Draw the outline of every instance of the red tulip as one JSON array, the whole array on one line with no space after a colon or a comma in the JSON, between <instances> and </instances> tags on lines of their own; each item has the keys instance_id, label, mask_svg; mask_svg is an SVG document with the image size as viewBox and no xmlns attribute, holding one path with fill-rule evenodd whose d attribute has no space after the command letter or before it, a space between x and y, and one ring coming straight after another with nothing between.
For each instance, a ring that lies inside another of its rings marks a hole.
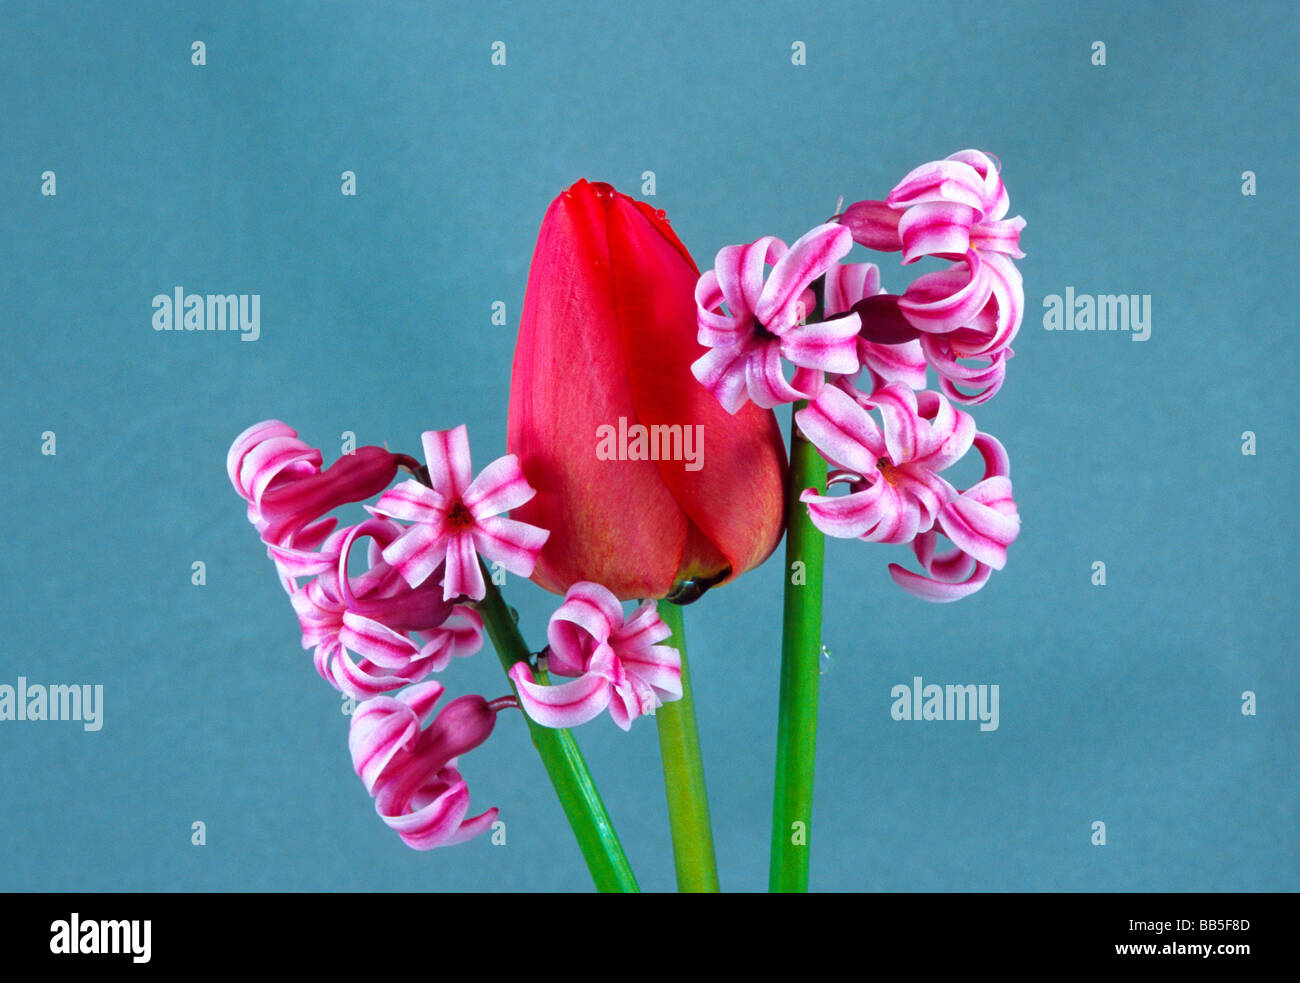
<instances>
[{"instance_id":1,"label":"red tulip","mask_svg":"<svg viewBox=\"0 0 1300 983\"><path fill-rule=\"evenodd\" d=\"M514 518L551 530L531 579L558 594L580 580L603 584L621 599L698 596L699 591L757 566L771 554L783 532L786 456L773 412L749 404L733 416L693 377L690 366L707 351L698 343L694 294L700 271L661 213L603 184L580 181L554 200L543 222L530 270L513 370L508 442L537 496L511 513Z\"/></svg>"}]
</instances>

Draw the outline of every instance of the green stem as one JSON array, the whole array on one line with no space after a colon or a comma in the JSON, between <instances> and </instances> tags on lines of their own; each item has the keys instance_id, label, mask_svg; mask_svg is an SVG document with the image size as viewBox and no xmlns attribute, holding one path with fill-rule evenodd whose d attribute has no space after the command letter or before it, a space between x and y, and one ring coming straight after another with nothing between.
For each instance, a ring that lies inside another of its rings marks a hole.
<instances>
[{"instance_id":1,"label":"green stem","mask_svg":"<svg viewBox=\"0 0 1300 983\"><path fill-rule=\"evenodd\" d=\"M677 648L681 657L681 677L683 694L680 700L665 704L655 711L667 798L678 891L686 893L717 893L719 888L713 837L688 664L681 606L662 600L658 605L659 614L673 634L664 644Z\"/></svg>"},{"instance_id":2,"label":"green stem","mask_svg":"<svg viewBox=\"0 0 1300 983\"><path fill-rule=\"evenodd\" d=\"M791 421L790 470L786 504L787 527L781 676L769 883L770 892L807 892L808 884L820 662L824 547L824 536L810 521L807 509L798 496L808 487L824 488L827 472L826 462L795 424L793 414L808 404L802 400L794 404ZM819 297L814 321L821 315L821 281L814 285Z\"/></svg>"},{"instance_id":3,"label":"green stem","mask_svg":"<svg viewBox=\"0 0 1300 983\"><path fill-rule=\"evenodd\" d=\"M640 891L636 880L580 750L569 730L542 727L524 713L533 744L541 757L598 891L631 893ZM530 652L519 631L513 614L485 570L486 596L476 606L506 672L515 664L530 659Z\"/></svg>"}]
</instances>

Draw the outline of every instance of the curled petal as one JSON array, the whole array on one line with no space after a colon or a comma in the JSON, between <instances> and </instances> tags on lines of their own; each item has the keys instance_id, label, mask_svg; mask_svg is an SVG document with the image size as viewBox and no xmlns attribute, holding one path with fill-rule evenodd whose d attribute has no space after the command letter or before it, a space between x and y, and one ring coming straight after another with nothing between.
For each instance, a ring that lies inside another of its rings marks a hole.
<instances>
[{"instance_id":1,"label":"curled petal","mask_svg":"<svg viewBox=\"0 0 1300 983\"><path fill-rule=\"evenodd\" d=\"M889 573L896 584L909 593L921 599L934 603L947 603L959 600L980 590L991 576L992 568L983 564L975 563L973 571L964 579L954 582L928 577L909 571L897 564L890 564Z\"/></svg>"},{"instance_id":2,"label":"curled petal","mask_svg":"<svg viewBox=\"0 0 1300 983\"><path fill-rule=\"evenodd\" d=\"M877 474L877 460L886 454L886 443L875 422L861 405L838 388L827 387L805 408L795 414L795 423L829 462L864 476Z\"/></svg>"},{"instance_id":3,"label":"curled petal","mask_svg":"<svg viewBox=\"0 0 1300 983\"><path fill-rule=\"evenodd\" d=\"M964 204L952 202L930 202L914 205L904 213L898 226L903 243L903 261L906 265L926 256L964 256L971 247L971 229L979 220L981 212Z\"/></svg>"},{"instance_id":4,"label":"curled petal","mask_svg":"<svg viewBox=\"0 0 1300 983\"><path fill-rule=\"evenodd\" d=\"M733 316L748 317L756 313L764 287L764 268L777 263L789 252L785 243L775 237L767 236L747 245L728 246L719 251L715 260L715 271L719 287Z\"/></svg>"},{"instance_id":5,"label":"curled petal","mask_svg":"<svg viewBox=\"0 0 1300 983\"><path fill-rule=\"evenodd\" d=\"M956 263L947 270L925 274L913 281L898 301L899 310L908 321L921 332L942 334L954 331L975 319L992 295L992 285L988 277L983 275L980 255L971 250L964 261Z\"/></svg>"},{"instance_id":6,"label":"curled petal","mask_svg":"<svg viewBox=\"0 0 1300 983\"><path fill-rule=\"evenodd\" d=\"M563 603L553 614L548 625L548 641L551 652L549 667L560 675L575 676L586 671L592 655L599 645L606 642L624 623L621 604L612 592L600 585L588 582L579 582L570 588Z\"/></svg>"},{"instance_id":7,"label":"curled petal","mask_svg":"<svg viewBox=\"0 0 1300 983\"><path fill-rule=\"evenodd\" d=\"M794 327L781 338L780 351L789 361L799 367L841 374L856 373L859 369L857 340L861 325L859 315L851 312L820 322L810 323Z\"/></svg>"},{"instance_id":8,"label":"curled petal","mask_svg":"<svg viewBox=\"0 0 1300 983\"><path fill-rule=\"evenodd\" d=\"M747 340L744 344L732 347L713 347L691 365L693 375L728 412L735 415L745 403L747 398L747 377L746 366L754 349Z\"/></svg>"},{"instance_id":9,"label":"curled petal","mask_svg":"<svg viewBox=\"0 0 1300 983\"><path fill-rule=\"evenodd\" d=\"M527 663L521 662L513 666L508 674L516 685L521 706L533 721L552 728L570 728L589 721L604 711L610 702L612 687L607 679L595 673L589 673L571 682L556 686L537 685Z\"/></svg>"},{"instance_id":10,"label":"curled petal","mask_svg":"<svg viewBox=\"0 0 1300 983\"><path fill-rule=\"evenodd\" d=\"M889 194L886 201L891 208L900 209L924 202L949 202L962 204L982 214L991 204L984 177L966 162L950 159L923 164L909 172Z\"/></svg>"},{"instance_id":11,"label":"curled petal","mask_svg":"<svg viewBox=\"0 0 1300 983\"><path fill-rule=\"evenodd\" d=\"M769 409L804 398L806 394L793 387L785 378L781 359L780 340L774 340L753 348L745 363L746 388L750 399L760 408Z\"/></svg>"},{"instance_id":12,"label":"curled petal","mask_svg":"<svg viewBox=\"0 0 1300 983\"><path fill-rule=\"evenodd\" d=\"M824 312L827 318L850 311L856 303L865 298L881 293L879 268L874 263L857 263L853 264L835 264L825 273Z\"/></svg>"},{"instance_id":13,"label":"curled petal","mask_svg":"<svg viewBox=\"0 0 1300 983\"><path fill-rule=\"evenodd\" d=\"M380 623L361 616L352 611L345 611L342 617L342 627L339 633L339 640L347 648L358 653L382 668L398 670L406 669L418 654L418 648L405 636L397 633Z\"/></svg>"},{"instance_id":14,"label":"curled petal","mask_svg":"<svg viewBox=\"0 0 1300 983\"><path fill-rule=\"evenodd\" d=\"M402 693L402 698L376 697L360 703L352 714L349 735L349 747L355 769L369 792L373 792L375 784L395 754L402 750L412 750L423 720L430 712L444 691L438 682L429 682L411 687Z\"/></svg>"},{"instance_id":15,"label":"curled petal","mask_svg":"<svg viewBox=\"0 0 1300 983\"><path fill-rule=\"evenodd\" d=\"M797 323L808 313L798 301L808 286L851 249L853 240L848 228L835 223L826 223L811 230L803 236L776 262L766 282L754 311L756 318L772 332L780 335Z\"/></svg>"}]
</instances>

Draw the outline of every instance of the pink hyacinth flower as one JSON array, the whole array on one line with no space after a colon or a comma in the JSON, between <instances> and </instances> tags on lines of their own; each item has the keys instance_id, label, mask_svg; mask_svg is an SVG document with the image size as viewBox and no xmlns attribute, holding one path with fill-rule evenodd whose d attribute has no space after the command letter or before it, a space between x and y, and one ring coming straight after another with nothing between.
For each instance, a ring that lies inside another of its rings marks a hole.
<instances>
[{"instance_id":1,"label":"pink hyacinth flower","mask_svg":"<svg viewBox=\"0 0 1300 983\"><path fill-rule=\"evenodd\" d=\"M507 455L489 464L474 480L466 427L462 425L449 431L425 431L422 438L432 488L415 481L404 481L381 496L371 512L414 523L382 552L384 560L399 570L412 587L418 587L444 563L443 593L445 598L465 597L481 601L487 591L477 556L500 563L517 576L531 577L538 554L550 534L544 529L506 518L501 514L530 500L536 492L527 483L515 455Z\"/></svg>"},{"instance_id":2,"label":"pink hyacinth flower","mask_svg":"<svg viewBox=\"0 0 1300 983\"><path fill-rule=\"evenodd\" d=\"M678 649L657 644L670 636L671 631L658 615L654 600L645 602L625 621L621 603L608 589L594 583L581 582L572 586L548 624L548 672L579 679L556 686L538 685L527 663L517 662L508 673L516 685L521 706L533 720L547 727L567 728L588 722L607 708L618 727L629 731L632 720L682 696L681 661Z\"/></svg>"},{"instance_id":3,"label":"pink hyacinth flower","mask_svg":"<svg viewBox=\"0 0 1300 983\"><path fill-rule=\"evenodd\" d=\"M984 478L974 486L948 502L941 511L934 529L917 537L912 547L927 576L915 573L895 564L890 564L889 573L899 586L923 600L940 603L958 600L980 589L995 569L1002 569L1006 561L1006 549L1018 535L1020 522L1009 476L1009 459L1003 446L993 437L978 432L973 444L985 460ZM944 533L957 547L943 554L935 553L938 533Z\"/></svg>"},{"instance_id":4,"label":"pink hyacinth flower","mask_svg":"<svg viewBox=\"0 0 1300 983\"><path fill-rule=\"evenodd\" d=\"M857 342L859 362L870 374L873 390L889 382L899 382L914 390L925 389L928 365L919 340L913 340L895 344L886 344L873 341L859 335ZM878 266L872 263L836 264L826 272L824 303L826 315L833 316L850 311L859 302L882 293ZM840 380L849 381L853 376L841 376Z\"/></svg>"},{"instance_id":5,"label":"pink hyacinth flower","mask_svg":"<svg viewBox=\"0 0 1300 983\"><path fill-rule=\"evenodd\" d=\"M854 240L875 250L902 251L904 264L930 255L954 261L949 268L920 276L900 297L887 295L859 307L865 337L897 334L902 320L920 332L926 357L940 375L942 392L950 398L973 404L989 400L1003 383L1010 344L1022 323L1024 303L1022 279L1011 258L1023 258L1018 239L1026 221L1019 216L1007 220L1009 199L995 160L980 151L966 150L914 169L894 188L885 202L863 201L850 206L838 220L851 230ZM972 394L956 389L956 385L976 389Z\"/></svg>"},{"instance_id":6,"label":"pink hyacinth flower","mask_svg":"<svg viewBox=\"0 0 1300 983\"><path fill-rule=\"evenodd\" d=\"M474 610L445 601L441 588L433 579L416 588L410 587L398 571L382 560L381 551L405 531L387 519L374 519L331 535L314 559L280 550L281 562L294 573L320 572L315 580L290 595L303 631L303 647L314 647L317 672L335 688L358 699L366 699L413 682L446 668L453 658L474 654L483 644L483 621ZM360 537L371 537L370 568L356 576L348 573L350 551ZM320 563L329 564L323 572L315 570Z\"/></svg>"},{"instance_id":7,"label":"pink hyacinth flower","mask_svg":"<svg viewBox=\"0 0 1300 983\"><path fill-rule=\"evenodd\" d=\"M493 731L497 711L485 699L475 695L462 697L447 704L425 728L444 689L434 681L410 686L394 697L376 697L359 704L352 716L348 743L354 767L369 793L374 796L377 814L412 848L422 851L463 842L489 829L499 813L495 808L468 820L469 789L456 767L458 756L482 744Z\"/></svg>"},{"instance_id":8,"label":"pink hyacinth flower","mask_svg":"<svg viewBox=\"0 0 1300 983\"><path fill-rule=\"evenodd\" d=\"M248 516L267 545L310 549L320 544L337 523L333 518L316 521L342 504L364 501L387 488L401 464L415 464L414 460L379 447L362 447L340 458L328 469L321 472L322 453L299 439L296 431L280 421L269 420L250 427L236 438L227 455L227 470L233 487L248 503Z\"/></svg>"},{"instance_id":9,"label":"pink hyacinth flower","mask_svg":"<svg viewBox=\"0 0 1300 983\"><path fill-rule=\"evenodd\" d=\"M808 286L834 266L852 247L852 237L846 228L830 222L814 228L789 247L778 238L767 236L747 245L727 246L718 252L714 269L703 274L696 288L698 341L711 350L692 365L692 372L730 414L737 412L747 399L766 409L816 394L823 382L823 372L842 374L858 372L857 337L861 321L849 311L816 323L804 323L814 301ZM782 357L797 367L792 382L784 378Z\"/></svg>"},{"instance_id":10,"label":"pink hyacinth flower","mask_svg":"<svg viewBox=\"0 0 1300 983\"><path fill-rule=\"evenodd\" d=\"M928 391L917 394L901 384L891 382L859 402L839 389L828 387L806 408L795 415L798 427L837 470L828 477L828 485L847 481L852 492L845 496L827 497L810 488L801 494L814 524L827 535L896 544L907 543L932 528L942 509L957 493L939 474L962 457L970 447L977 431L971 415L954 409L941 395ZM867 409L879 410L884 426L878 426Z\"/></svg>"}]
</instances>

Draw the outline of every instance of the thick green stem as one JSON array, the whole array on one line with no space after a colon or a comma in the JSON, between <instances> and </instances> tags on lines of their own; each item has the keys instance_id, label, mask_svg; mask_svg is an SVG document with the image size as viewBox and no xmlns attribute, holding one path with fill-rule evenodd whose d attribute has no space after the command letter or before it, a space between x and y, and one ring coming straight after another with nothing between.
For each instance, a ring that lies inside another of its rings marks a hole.
<instances>
[{"instance_id":1,"label":"thick green stem","mask_svg":"<svg viewBox=\"0 0 1300 983\"><path fill-rule=\"evenodd\" d=\"M719 891L714 845L692 691L681 607L668 601L659 601L658 608L661 619L672 629L672 636L664 643L678 649L681 659L682 699L662 705L657 711L656 717L667 798L677 883L680 892L707 893Z\"/></svg>"},{"instance_id":2,"label":"thick green stem","mask_svg":"<svg viewBox=\"0 0 1300 983\"><path fill-rule=\"evenodd\" d=\"M639 892L639 887L577 743L569 731L543 727L523 714L529 728L532 741L542 760L586 862L596 887L599 892ZM487 594L476 606L506 672L515 664L529 659L530 653L517 627L514 616L488 575Z\"/></svg>"},{"instance_id":3,"label":"thick green stem","mask_svg":"<svg viewBox=\"0 0 1300 983\"><path fill-rule=\"evenodd\" d=\"M808 885L820 662L824 548L824 536L812 523L799 496L806 487L824 488L827 471L826 461L795 424L793 415L808 404L799 400L792 409L789 482L786 495L787 527L781 676L769 886L771 892L807 892ZM818 298L813 320L821 318L823 280L813 285Z\"/></svg>"}]
</instances>

